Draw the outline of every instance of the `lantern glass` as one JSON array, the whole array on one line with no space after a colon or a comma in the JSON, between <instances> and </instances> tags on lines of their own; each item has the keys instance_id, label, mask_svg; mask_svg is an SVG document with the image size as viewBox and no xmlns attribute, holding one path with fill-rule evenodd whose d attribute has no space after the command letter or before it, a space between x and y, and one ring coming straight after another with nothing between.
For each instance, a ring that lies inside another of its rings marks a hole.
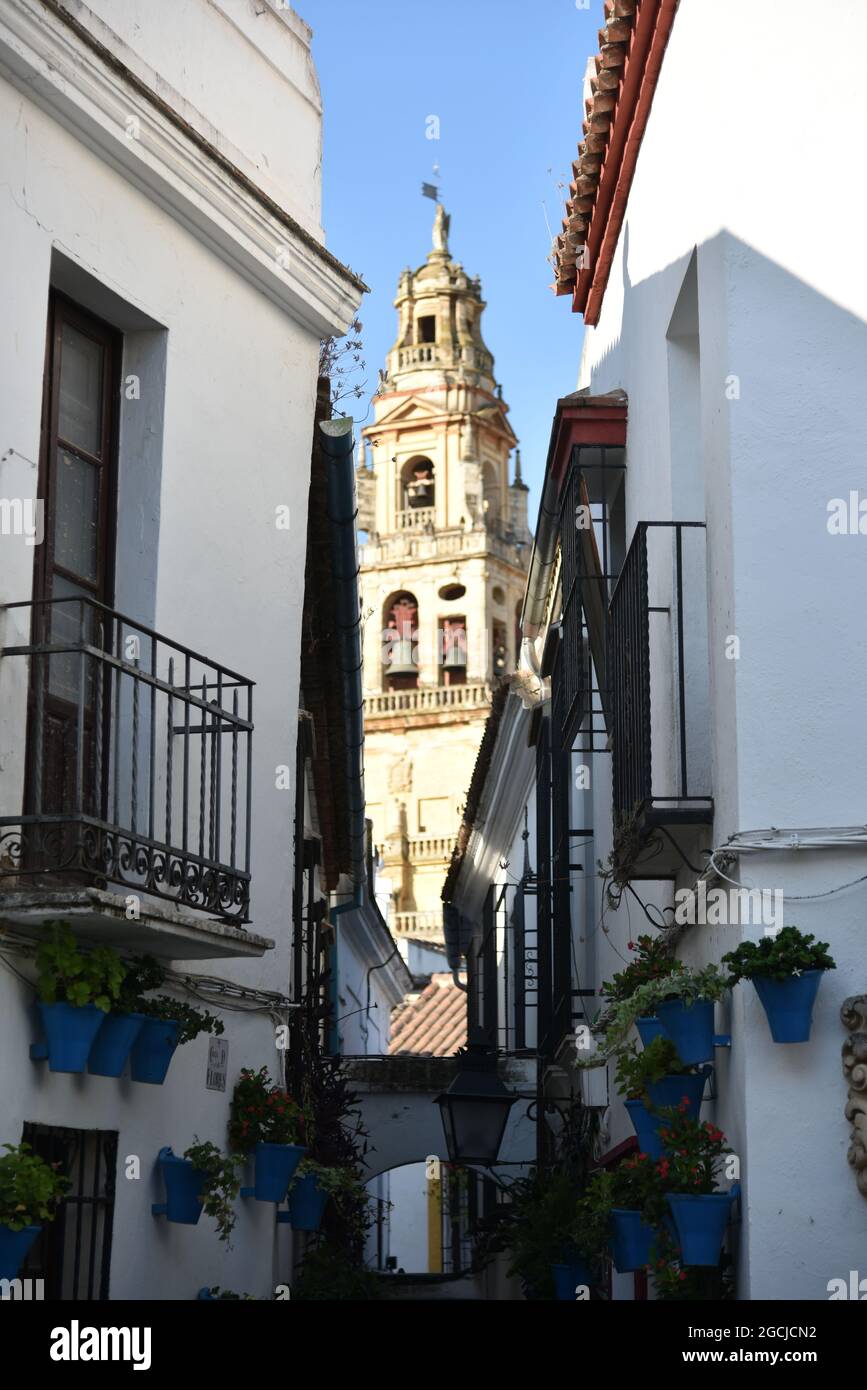
<instances>
[{"instance_id":1,"label":"lantern glass","mask_svg":"<svg viewBox=\"0 0 867 1390\"><path fill-rule=\"evenodd\" d=\"M448 1092L438 1098L450 1161L454 1163L474 1162L489 1165L496 1162L511 1107L516 1098L505 1092L501 1095L489 1096Z\"/></svg>"}]
</instances>

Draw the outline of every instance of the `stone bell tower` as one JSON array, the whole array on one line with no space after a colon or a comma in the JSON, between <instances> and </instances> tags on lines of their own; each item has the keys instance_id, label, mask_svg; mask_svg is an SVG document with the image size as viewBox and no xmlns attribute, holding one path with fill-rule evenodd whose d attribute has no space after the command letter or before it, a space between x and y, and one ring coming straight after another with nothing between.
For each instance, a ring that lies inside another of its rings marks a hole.
<instances>
[{"instance_id":1,"label":"stone bell tower","mask_svg":"<svg viewBox=\"0 0 867 1390\"><path fill-rule=\"evenodd\" d=\"M363 431L370 461L358 469L359 527L367 536L361 551L362 611L364 615L365 751L367 805L393 897L392 928L400 939L442 941L440 894L495 683L516 667L517 625L529 558L526 491L516 453L514 480L510 482L510 458L517 442L481 329L484 304L479 280L468 275L449 250L450 219L438 203L430 252L421 268L402 272L397 293L398 333L374 400L374 422Z\"/></svg>"}]
</instances>

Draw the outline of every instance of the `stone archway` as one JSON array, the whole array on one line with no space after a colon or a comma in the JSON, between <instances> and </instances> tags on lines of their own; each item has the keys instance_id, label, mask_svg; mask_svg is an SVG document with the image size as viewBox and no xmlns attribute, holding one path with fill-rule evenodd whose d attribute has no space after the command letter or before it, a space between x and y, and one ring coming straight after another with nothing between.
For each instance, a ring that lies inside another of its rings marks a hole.
<instances>
[{"instance_id":1,"label":"stone archway","mask_svg":"<svg viewBox=\"0 0 867 1390\"><path fill-rule=\"evenodd\" d=\"M346 1057L346 1073L358 1097L363 1125L369 1137L365 1181L384 1172L436 1156L446 1161L448 1157L439 1108L434 1103L435 1097L448 1088L456 1073L456 1058L394 1054L390 1056ZM512 1166L535 1162L536 1142L535 1122L525 1114L535 1091L535 1058L502 1058L499 1071L502 1082L520 1094L525 1103L515 1105L502 1143L501 1162Z\"/></svg>"}]
</instances>

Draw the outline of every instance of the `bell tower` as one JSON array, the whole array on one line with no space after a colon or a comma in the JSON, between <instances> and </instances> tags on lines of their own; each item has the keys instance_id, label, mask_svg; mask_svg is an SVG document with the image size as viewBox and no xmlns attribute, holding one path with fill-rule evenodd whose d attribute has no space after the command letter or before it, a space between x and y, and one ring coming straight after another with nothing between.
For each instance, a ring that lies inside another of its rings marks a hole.
<instances>
[{"instance_id":1,"label":"bell tower","mask_svg":"<svg viewBox=\"0 0 867 1390\"><path fill-rule=\"evenodd\" d=\"M359 525L367 537L361 551L362 610L364 615L365 751L367 805L393 899L392 929L400 939L442 941L440 893L495 684L516 667L518 617L529 559L527 498L517 454L514 480L510 482L510 459L517 442L481 326L484 307L480 281L468 275L449 249L450 218L438 203L431 248L422 267L402 272L397 292L398 333L374 400L374 422L363 431L370 458L358 470Z\"/></svg>"}]
</instances>

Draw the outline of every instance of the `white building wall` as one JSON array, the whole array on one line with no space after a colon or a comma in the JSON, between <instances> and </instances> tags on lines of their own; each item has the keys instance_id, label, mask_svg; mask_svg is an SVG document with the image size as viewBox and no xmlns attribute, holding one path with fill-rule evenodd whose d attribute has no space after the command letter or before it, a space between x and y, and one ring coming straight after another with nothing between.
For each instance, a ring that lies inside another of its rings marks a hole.
<instances>
[{"instance_id":1,"label":"white building wall","mask_svg":"<svg viewBox=\"0 0 867 1390\"><path fill-rule=\"evenodd\" d=\"M273 259L253 273L254 255L226 226L213 241L193 231L208 197L202 192L189 220L73 132L83 58L45 87L52 115L9 79L5 29L0 36L0 123L6 134L0 154L0 295L6 308L0 324L0 496L36 496L47 304L55 252L112 294L98 309L110 318L122 304L123 330L147 323L166 348L141 375L142 411L164 394L154 418L163 438L137 436L132 416L121 433L121 537L126 526L131 548L118 550L118 591L136 618L255 681L251 930L277 943L261 960L191 962L187 968L270 990L289 991L294 791L276 789L276 768L294 766L307 499L319 335L312 318L290 313L284 270ZM0 970L0 1041L6 1102L0 1142L19 1142L22 1121L120 1131L111 1288L112 1298L186 1298L215 1283L265 1296L290 1271L288 1228L275 1228L273 1207L244 1201L230 1253L202 1218L196 1230L152 1218L150 1204L164 1198L152 1165L164 1143L179 1153L197 1137L224 1145L230 1091L241 1066L280 1068L273 1019L265 1012L223 1011L229 1048L228 1095L205 1090L207 1037L178 1050L163 1087L49 1073L27 1059L28 1044L37 1036L30 993L6 970ZM268 38L240 36L253 22L253 8L192 1L172 6L172 25L144 3L93 4L139 54L139 71L155 65L169 86L218 125L213 142L242 146L256 171L267 163L295 214L315 232L319 214L319 110L306 32L298 20L267 6ZM4 712L0 726L3 810L20 808L25 685L11 658L0 665ZM31 596L34 550L3 536L0 602L23 601ZM341 275L325 266L316 317L331 332L343 332L357 303L326 303ZM76 47L67 30L32 0L16 0L3 23L57 25L58 40ZM137 495L131 480L147 443L151 490ZM79 18L122 54L123 48L79 5ZM125 1179L126 1155L141 1158L141 1179ZM291 528L276 529L276 507L289 505ZM128 556L142 586L129 584ZM189 187L176 190L178 202L194 197ZM5 643L15 631L6 615Z\"/></svg>"},{"instance_id":2,"label":"white building wall","mask_svg":"<svg viewBox=\"0 0 867 1390\"><path fill-rule=\"evenodd\" d=\"M620 386L629 394L627 537L639 520L684 516L673 460L683 469L669 391L683 389L683 375L672 371L667 336L694 252L696 263L701 428L694 466L706 500L714 842L759 827L841 826L862 823L867 754L861 733L867 650L860 636L867 589L863 536L830 536L826 526L828 501L863 486L867 401L859 386L867 367L867 287L847 139L829 143L816 118L817 55L825 44L827 15L805 0L793 0L784 17L734 0L725 6L681 3L662 69L598 326L587 331L579 384L598 394ZM850 882L864 873L864 852L809 851L796 855L769 853L741 858L741 880L790 894L784 920L829 941L839 968L822 981L810 1045L774 1046L752 987L741 984L717 1024L734 1035L731 1056L718 1052L715 1115L742 1158L745 1195L740 1240L740 1298L823 1299L829 1281L863 1265L867 1207L847 1166L839 1009L845 996L864 991L863 942L864 886L808 902L795 899ZM867 13L852 0L842 8L848 42L840 54L838 128L861 130L867 110L855 58L867 39ZM833 254L822 236L805 235L797 194L805 169L816 169L828 213L833 190ZM681 945L682 958L696 964L716 959L740 940L741 929L698 927ZM610 821L604 777L598 777L594 820L601 840ZM608 942L638 933L633 902L628 928L622 908ZM725 655L729 635L740 638L740 659ZM598 979L620 965L598 956ZM615 1107L612 1139L627 1135ZM653 738L664 741L671 733L656 719Z\"/></svg>"}]
</instances>

